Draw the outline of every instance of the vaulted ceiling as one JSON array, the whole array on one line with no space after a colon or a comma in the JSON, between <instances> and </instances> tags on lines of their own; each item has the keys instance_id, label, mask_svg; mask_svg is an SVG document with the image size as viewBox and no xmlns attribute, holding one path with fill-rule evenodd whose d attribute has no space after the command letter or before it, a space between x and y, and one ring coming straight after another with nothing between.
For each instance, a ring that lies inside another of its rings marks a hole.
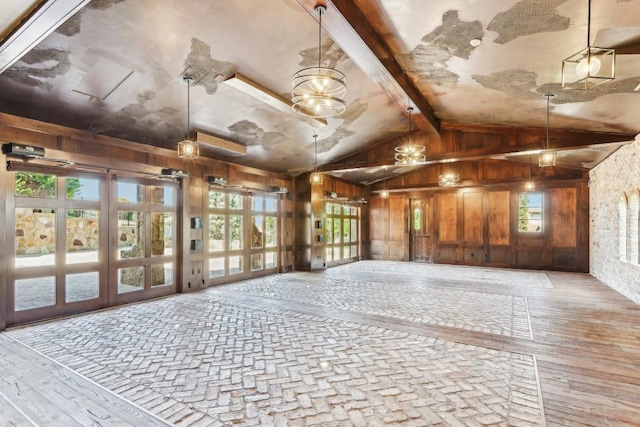
<instances>
[{"instance_id":1,"label":"vaulted ceiling","mask_svg":"<svg viewBox=\"0 0 640 427\"><path fill-rule=\"evenodd\" d=\"M0 70L0 111L161 147L174 148L187 133L187 88L181 80L186 73L195 78L190 90L190 128L247 147L246 156L201 144L202 155L253 167L296 175L313 168L313 133L318 132L318 162L327 170L352 182L371 183L390 173L380 167L393 164L393 148L408 135L407 105L414 105L412 136L427 145L427 158L435 162L484 158L502 161L527 162L530 154L544 147L546 119L545 93L552 93L550 123L555 143L567 150L560 158L560 166L587 170L640 131L640 54L617 55L616 80L585 91L561 89L561 61L587 46L587 0L431 0L326 0L328 10L323 19L323 64L337 68L347 75L347 112L324 121L306 119L290 111L291 76L299 69L317 63L317 26L313 0L172 1L168 0L33 0L20 6L0 4ZM592 0L591 43L630 44L640 42L640 0ZM511 135L515 126L530 137L513 139L508 148L486 145L464 152L458 145L441 141L447 130ZM23 48L14 62L9 54L27 27L48 35ZM70 9L54 23L42 19L57 6Z\"/></svg>"}]
</instances>

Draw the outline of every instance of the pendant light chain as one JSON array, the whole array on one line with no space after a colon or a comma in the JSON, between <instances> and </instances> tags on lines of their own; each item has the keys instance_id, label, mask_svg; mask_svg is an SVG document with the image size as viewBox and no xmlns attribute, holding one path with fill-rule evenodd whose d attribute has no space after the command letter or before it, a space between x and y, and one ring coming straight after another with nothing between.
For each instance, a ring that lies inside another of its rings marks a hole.
<instances>
[{"instance_id":1,"label":"pendant light chain","mask_svg":"<svg viewBox=\"0 0 640 427\"><path fill-rule=\"evenodd\" d=\"M319 19L318 36L318 68L322 67L321 66L321 44L322 24L322 20L323 10L322 8L318 8Z\"/></svg>"},{"instance_id":2,"label":"pendant light chain","mask_svg":"<svg viewBox=\"0 0 640 427\"><path fill-rule=\"evenodd\" d=\"M187 88L187 135L186 139L188 140L190 137L190 90L191 78L187 76L186 80Z\"/></svg>"},{"instance_id":3,"label":"pendant light chain","mask_svg":"<svg viewBox=\"0 0 640 427\"><path fill-rule=\"evenodd\" d=\"M546 132L546 149L549 150L549 136L550 116L550 110L549 105L550 99L553 95L548 94L546 95L547 101L547 113L546 117L547 121Z\"/></svg>"},{"instance_id":4,"label":"pendant light chain","mask_svg":"<svg viewBox=\"0 0 640 427\"><path fill-rule=\"evenodd\" d=\"M314 140L314 146L315 150L314 161L314 169L316 173L317 171L317 139L318 135L314 132L314 136L313 134Z\"/></svg>"},{"instance_id":5,"label":"pendant light chain","mask_svg":"<svg viewBox=\"0 0 640 427\"><path fill-rule=\"evenodd\" d=\"M591 26L590 28L591 20L591 0L588 0L588 6L587 31L587 47L589 47L591 46L590 41L590 36L591 30L590 32Z\"/></svg>"}]
</instances>

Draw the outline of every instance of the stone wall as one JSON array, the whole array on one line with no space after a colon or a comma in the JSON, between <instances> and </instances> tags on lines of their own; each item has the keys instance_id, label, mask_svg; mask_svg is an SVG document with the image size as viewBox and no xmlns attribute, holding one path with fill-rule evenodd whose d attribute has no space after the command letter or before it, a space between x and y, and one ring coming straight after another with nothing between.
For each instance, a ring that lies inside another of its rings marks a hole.
<instances>
[{"instance_id":1,"label":"stone wall","mask_svg":"<svg viewBox=\"0 0 640 427\"><path fill-rule=\"evenodd\" d=\"M611 287L634 301L640 305L640 266L631 262L620 259L619 202L621 196L628 198L640 189L640 139L636 138L635 142L620 149L590 172L590 270L591 274ZM631 216L627 211L627 222ZM627 242L627 253L631 252Z\"/></svg>"}]
</instances>

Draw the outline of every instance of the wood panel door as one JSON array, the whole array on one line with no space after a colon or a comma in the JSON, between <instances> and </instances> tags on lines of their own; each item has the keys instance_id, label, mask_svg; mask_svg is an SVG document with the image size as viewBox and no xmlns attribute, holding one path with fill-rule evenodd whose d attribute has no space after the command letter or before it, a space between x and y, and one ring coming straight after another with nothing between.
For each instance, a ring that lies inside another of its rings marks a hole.
<instances>
[{"instance_id":1,"label":"wood panel door","mask_svg":"<svg viewBox=\"0 0 640 427\"><path fill-rule=\"evenodd\" d=\"M421 199L412 199L410 213L411 221L410 242L411 251L410 260L420 262L432 262L433 258L433 203L432 198L425 198Z\"/></svg>"}]
</instances>

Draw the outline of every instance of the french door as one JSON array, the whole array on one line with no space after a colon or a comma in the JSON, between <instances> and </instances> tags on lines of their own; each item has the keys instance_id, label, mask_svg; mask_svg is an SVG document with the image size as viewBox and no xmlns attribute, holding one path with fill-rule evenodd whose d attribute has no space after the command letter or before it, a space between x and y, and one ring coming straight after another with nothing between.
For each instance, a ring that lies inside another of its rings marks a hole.
<instances>
[{"instance_id":1,"label":"french door","mask_svg":"<svg viewBox=\"0 0 640 427\"><path fill-rule=\"evenodd\" d=\"M7 291L6 308L8 324L17 324L67 314L92 310L107 306L149 298L175 292L175 273L176 255L173 245L175 231L177 184L173 182L129 179L119 179L114 174L84 173L58 168L37 167L25 165L9 174L7 182L7 226L11 231L7 246L12 251L7 254Z\"/></svg>"},{"instance_id":2,"label":"french door","mask_svg":"<svg viewBox=\"0 0 640 427\"><path fill-rule=\"evenodd\" d=\"M46 169L30 168L14 172L13 179L8 180L7 226L15 231L7 246L13 248L13 256L7 256L7 311L9 324L21 323L63 314L100 308L106 304L107 265L101 262L107 255L107 214L107 200L104 196L107 192L106 176L98 175L52 172Z\"/></svg>"},{"instance_id":3,"label":"french door","mask_svg":"<svg viewBox=\"0 0 640 427\"><path fill-rule=\"evenodd\" d=\"M263 275L277 272L279 265L280 242L279 221L280 197L272 194L229 191L216 187L209 189L208 202L205 215L205 235L207 235L207 274L205 282L209 285Z\"/></svg>"},{"instance_id":4,"label":"french door","mask_svg":"<svg viewBox=\"0 0 640 427\"><path fill-rule=\"evenodd\" d=\"M325 202L325 257L327 267L333 266L345 263L356 261L359 256L360 228L360 217L359 213L360 209L357 205L353 205L344 203Z\"/></svg>"}]
</instances>

